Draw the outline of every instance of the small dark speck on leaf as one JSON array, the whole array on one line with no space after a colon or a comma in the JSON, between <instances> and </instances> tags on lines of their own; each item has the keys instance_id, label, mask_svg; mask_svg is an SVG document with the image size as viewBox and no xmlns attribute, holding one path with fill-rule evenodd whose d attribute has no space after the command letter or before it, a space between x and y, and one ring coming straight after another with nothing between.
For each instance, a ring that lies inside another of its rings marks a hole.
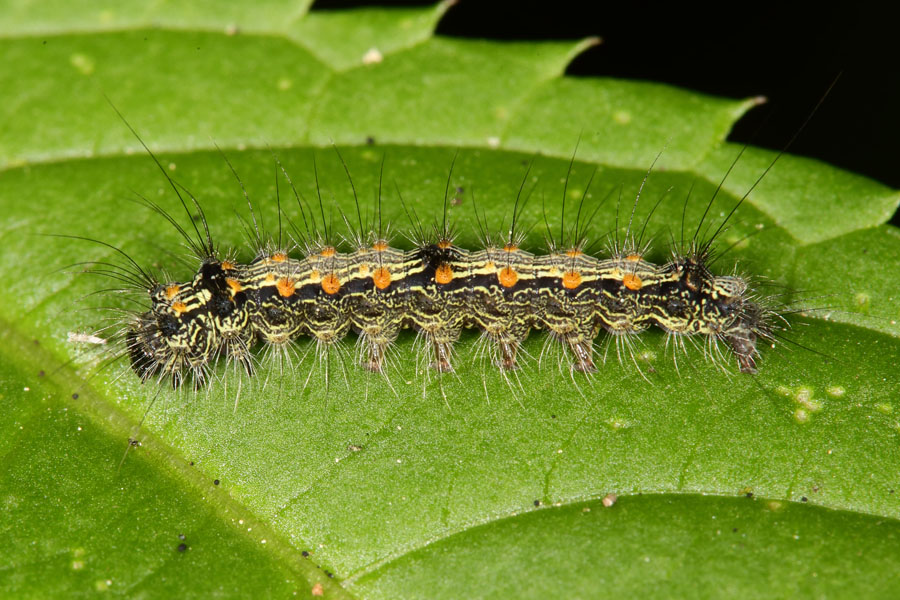
<instances>
[{"instance_id":1,"label":"small dark speck on leaf","mask_svg":"<svg viewBox=\"0 0 900 600\"><path fill-rule=\"evenodd\" d=\"M177 551L180 552L185 552L187 549L187 545L184 543L182 543L177 546Z\"/></svg>"},{"instance_id":2,"label":"small dark speck on leaf","mask_svg":"<svg viewBox=\"0 0 900 600\"><path fill-rule=\"evenodd\" d=\"M893 494L894 492L893 488L892 490L891 488L889 491L890 494Z\"/></svg>"},{"instance_id":3,"label":"small dark speck on leaf","mask_svg":"<svg viewBox=\"0 0 900 600\"><path fill-rule=\"evenodd\" d=\"M534 504L535 507L539 507L541 505L541 501L539 500L534 500L533 504Z\"/></svg>"},{"instance_id":4,"label":"small dark speck on leaf","mask_svg":"<svg viewBox=\"0 0 900 600\"><path fill-rule=\"evenodd\" d=\"M301 552L302 556L305 558L309 557L310 553L309 552L304 550L304 551Z\"/></svg>"},{"instance_id":5,"label":"small dark speck on leaf","mask_svg":"<svg viewBox=\"0 0 900 600\"><path fill-rule=\"evenodd\" d=\"M192 461L190 461L189 465L192 466L194 466L194 462Z\"/></svg>"},{"instance_id":6,"label":"small dark speck on leaf","mask_svg":"<svg viewBox=\"0 0 900 600\"><path fill-rule=\"evenodd\" d=\"M220 480L218 479L216 479L213 481L214 485L218 485L220 484Z\"/></svg>"},{"instance_id":7,"label":"small dark speck on leaf","mask_svg":"<svg viewBox=\"0 0 900 600\"><path fill-rule=\"evenodd\" d=\"M555 419L556 418L557 418L555 414L551 414L551 418Z\"/></svg>"},{"instance_id":8,"label":"small dark speck on leaf","mask_svg":"<svg viewBox=\"0 0 900 600\"><path fill-rule=\"evenodd\" d=\"M754 495L753 494L752 492L747 492L746 494L746 498L751 499L752 499Z\"/></svg>"},{"instance_id":9,"label":"small dark speck on leaf","mask_svg":"<svg viewBox=\"0 0 900 600\"><path fill-rule=\"evenodd\" d=\"M40 370L38 374L39 377L43 377L45 376L45 372L44 370Z\"/></svg>"},{"instance_id":10,"label":"small dark speck on leaf","mask_svg":"<svg viewBox=\"0 0 900 600\"><path fill-rule=\"evenodd\" d=\"M808 498L804 496L802 497L801 498L801 502L807 502L808 500Z\"/></svg>"},{"instance_id":11,"label":"small dark speck on leaf","mask_svg":"<svg viewBox=\"0 0 900 600\"><path fill-rule=\"evenodd\" d=\"M732 531L736 533L738 530L738 528L733 528L733 530Z\"/></svg>"},{"instance_id":12,"label":"small dark speck on leaf","mask_svg":"<svg viewBox=\"0 0 900 600\"><path fill-rule=\"evenodd\" d=\"M333 573L329 572L330 571L325 571L325 575L326 573L327 577L332 578L334 577Z\"/></svg>"},{"instance_id":13,"label":"small dark speck on leaf","mask_svg":"<svg viewBox=\"0 0 900 600\"><path fill-rule=\"evenodd\" d=\"M367 136L365 141L367 145L371 145L370 146L375 144L375 138L372 136Z\"/></svg>"},{"instance_id":14,"label":"small dark speck on leaf","mask_svg":"<svg viewBox=\"0 0 900 600\"><path fill-rule=\"evenodd\" d=\"M72 393L72 399L76 399L76 401L79 397L79 395L78 393L74 393L73 395Z\"/></svg>"}]
</instances>

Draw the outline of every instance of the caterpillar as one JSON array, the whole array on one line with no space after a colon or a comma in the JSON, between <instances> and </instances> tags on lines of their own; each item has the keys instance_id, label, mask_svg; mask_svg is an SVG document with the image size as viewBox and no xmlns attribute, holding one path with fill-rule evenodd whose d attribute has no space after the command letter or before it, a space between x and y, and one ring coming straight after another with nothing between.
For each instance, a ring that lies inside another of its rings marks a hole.
<instances>
[{"instance_id":1,"label":"caterpillar","mask_svg":"<svg viewBox=\"0 0 900 600\"><path fill-rule=\"evenodd\" d=\"M452 164L445 188L442 221L427 229L412 212L414 248L407 250L394 248L381 218L381 175L375 226L365 228L349 169L341 157L355 200L358 221L343 250L328 226L321 192L318 196L320 225L279 161L275 159L293 191L305 228L295 226L291 243L285 243L278 200L279 230L275 240L259 228L251 200L244 189L252 221L246 225L255 247L255 258L244 263L218 252L200 202L174 180L132 128L188 215L195 209L190 232L156 203L142 197L142 203L168 220L182 236L201 267L186 281L160 281L115 247L130 262L121 275L145 293L149 308L130 316L124 324L124 346L132 370L142 381L169 379L176 388L190 380L195 387L204 386L221 355L252 375L254 368L253 348L258 341L282 353L301 336L311 337L324 351L355 331L362 349L360 367L381 374L391 347L403 329L415 329L428 347L430 367L439 372L453 372L453 347L464 329L480 330L497 367L505 372L519 368L521 346L532 329L542 330L568 350L571 372L596 372L594 340L602 331L627 347L629 338L653 326L663 330L678 348L692 335L705 340L708 355L718 362L723 355L718 345L725 344L742 373L757 373L758 341L775 341L777 312L764 306L745 276L714 274L709 265L715 251L714 244L731 214L703 241L699 235L716 194L710 200L694 236L674 250L670 259L660 265L645 259L649 246L633 225L639 190L622 241L617 232L606 257L592 256L585 233L591 219L582 215L593 174L585 189L574 225L567 229L563 220L558 236L547 230L547 253L535 254L523 249L518 220L528 196L524 195L528 169L519 187L509 227L500 236L489 235L487 224L479 221L484 247L474 251L456 245L448 217ZM563 188L563 207L574 155ZM318 192L318 169L312 164Z\"/></svg>"}]
</instances>

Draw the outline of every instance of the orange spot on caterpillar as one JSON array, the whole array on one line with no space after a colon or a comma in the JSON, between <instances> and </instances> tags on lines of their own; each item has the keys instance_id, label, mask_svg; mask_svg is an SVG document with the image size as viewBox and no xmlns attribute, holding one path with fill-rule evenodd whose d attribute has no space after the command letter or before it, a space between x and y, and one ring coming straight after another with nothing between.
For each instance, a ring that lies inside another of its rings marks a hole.
<instances>
[{"instance_id":1,"label":"orange spot on caterpillar","mask_svg":"<svg viewBox=\"0 0 900 600\"><path fill-rule=\"evenodd\" d=\"M237 279L231 278L226 278L226 283L230 288L233 295L240 292L244 289L241 284Z\"/></svg>"},{"instance_id":2,"label":"orange spot on caterpillar","mask_svg":"<svg viewBox=\"0 0 900 600\"><path fill-rule=\"evenodd\" d=\"M517 245L510 243L506 243L508 244L504 245L503 250L507 252L514 252L518 250L519 249Z\"/></svg>"},{"instance_id":3,"label":"orange spot on caterpillar","mask_svg":"<svg viewBox=\"0 0 900 600\"><path fill-rule=\"evenodd\" d=\"M623 283L625 286L627 288L635 291L641 289L643 283L640 277L632 273L624 274Z\"/></svg>"},{"instance_id":4,"label":"orange spot on caterpillar","mask_svg":"<svg viewBox=\"0 0 900 600\"><path fill-rule=\"evenodd\" d=\"M175 301L171 306L172 310L179 316L183 313L187 311L187 307L185 303L180 301Z\"/></svg>"},{"instance_id":5,"label":"orange spot on caterpillar","mask_svg":"<svg viewBox=\"0 0 900 600\"><path fill-rule=\"evenodd\" d=\"M321 250L320 255L323 257L330 257L335 255L336 251L334 247L328 246Z\"/></svg>"},{"instance_id":6,"label":"orange spot on caterpillar","mask_svg":"<svg viewBox=\"0 0 900 600\"><path fill-rule=\"evenodd\" d=\"M563 286L567 289L575 289L581 284L582 280L580 273L573 271L569 271L564 274L562 278L562 282Z\"/></svg>"},{"instance_id":7,"label":"orange spot on caterpillar","mask_svg":"<svg viewBox=\"0 0 900 600\"><path fill-rule=\"evenodd\" d=\"M441 240L437 243L437 247L441 249L448 249L452 247L452 242L449 240L443 239L445 240Z\"/></svg>"},{"instance_id":8,"label":"orange spot on caterpillar","mask_svg":"<svg viewBox=\"0 0 900 600\"><path fill-rule=\"evenodd\" d=\"M266 282L270 283L274 281L275 279L274 274L272 273L267 273L265 279Z\"/></svg>"},{"instance_id":9,"label":"orange spot on caterpillar","mask_svg":"<svg viewBox=\"0 0 900 600\"><path fill-rule=\"evenodd\" d=\"M627 261L634 262L638 262L642 260L642 256L638 254L631 254L625 257L626 262Z\"/></svg>"},{"instance_id":10,"label":"orange spot on caterpillar","mask_svg":"<svg viewBox=\"0 0 900 600\"><path fill-rule=\"evenodd\" d=\"M449 264L445 263L441 263L437 268L435 272L435 281L440 284L446 284L453 280L453 274L452 269Z\"/></svg>"},{"instance_id":11,"label":"orange spot on caterpillar","mask_svg":"<svg viewBox=\"0 0 900 600\"><path fill-rule=\"evenodd\" d=\"M286 254L281 252L276 252L278 253L274 253L271 257L271 260L277 263L279 263L283 262L288 259Z\"/></svg>"},{"instance_id":12,"label":"orange spot on caterpillar","mask_svg":"<svg viewBox=\"0 0 900 600\"><path fill-rule=\"evenodd\" d=\"M373 281L375 285L378 289L384 289L390 285L391 281L391 275L388 269L384 267L380 267L374 272L373 277Z\"/></svg>"},{"instance_id":13,"label":"orange spot on caterpillar","mask_svg":"<svg viewBox=\"0 0 900 600\"><path fill-rule=\"evenodd\" d=\"M279 295L283 297L289 297L293 295L295 291L295 284L293 280L286 278L281 278L276 285Z\"/></svg>"},{"instance_id":14,"label":"orange spot on caterpillar","mask_svg":"<svg viewBox=\"0 0 900 600\"><path fill-rule=\"evenodd\" d=\"M508 288L516 284L518 279L518 275L516 271L511 268L512 267L507 266L498 272L498 279L501 285Z\"/></svg>"},{"instance_id":15,"label":"orange spot on caterpillar","mask_svg":"<svg viewBox=\"0 0 900 600\"><path fill-rule=\"evenodd\" d=\"M339 280L337 276L333 274L330 274L323 278L321 284L322 288L327 294L332 295L337 293L340 289L341 285Z\"/></svg>"},{"instance_id":16,"label":"orange spot on caterpillar","mask_svg":"<svg viewBox=\"0 0 900 600\"><path fill-rule=\"evenodd\" d=\"M575 257L579 256L583 254L581 250L575 249L570 249L565 252L566 255L570 257Z\"/></svg>"},{"instance_id":17,"label":"orange spot on caterpillar","mask_svg":"<svg viewBox=\"0 0 900 600\"><path fill-rule=\"evenodd\" d=\"M221 268L226 271L235 269L235 264L230 261L226 260L221 263Z\"/></svg>"},{"instance_id":18,"label":"orange spot on caterpillar","mask_svg":"<svg viewBox=\"0 0 900 600\"><path fill-rule=\"evenodd\" d=\"M372 245L372 249L377 252L382 252L388 249L388 243L382 240L378 240Z\"/></svg>"},{"instance_id":19,"label":"orange spot on caterpillar","mask_svg":"<svg viewBox=\"0 0 900 600\"><path fill-rule=\"evenodd\" d=\"M165 294L167 299L170 300L176 296L180 290L180 286L176 284L173 284L166 287Z\"/></svg>"}]
</instances>

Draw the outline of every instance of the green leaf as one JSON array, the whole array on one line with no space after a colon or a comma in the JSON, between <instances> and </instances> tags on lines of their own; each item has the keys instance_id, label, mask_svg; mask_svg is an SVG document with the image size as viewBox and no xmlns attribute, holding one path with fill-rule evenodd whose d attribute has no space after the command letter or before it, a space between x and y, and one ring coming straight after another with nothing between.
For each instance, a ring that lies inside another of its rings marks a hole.
<instances>
[{"instance_id":1,"label":"green leaf","mask_svg":"<svg viewBox=\"0 0 900 600\"><path fill-rule=\"evenodd\" d=\"M661 332L645 332L630 349L600 338L596 350L607 359L595 376L570 375L567 357L535 331L525 348L536 359L506 378L488 363L475 332L463 335L452 375L434 375L412 334L401 337L389 381L361 371L350 339L323 358L308 340L299 341L288 360L269 351L252 381L219 367L220 381L199 392L138 383L124 361L105 364L113 349L70 342L70 333L99 332L109 314L90 307L134 308L121 295L96 293L112 284L71 264L122 259L106 246L46 234L91 237L120 247L142 265L183 281L197 266L184 262L183 238L161 218L129 201L134 191L160 203L187 228L188 222L162 175L105 102L105 92L159 155L164 169L201 200L218 243L247 261L247 203L215 144L228 155L270 233L277 234L276 177L284 212L297 223L301 217L271 155L275 153L303 197L315 199L314 156L329 220L356 222L353 194L331 141L347 162L365 219L371 219L384 157L383 211L397 232L410 231L396 191L427 224L439 216L452 157L450 216L465 248L479 245L478 214L493 231L505 227L528 163L527 247L540 250L545 223L557 235L570 156L581 138L566 190L566 222L572 224L583 193L590 211L606 198L589 229L601 248L618 224L621 236L647 168L660 156L641 193L634 220L639 229L662 197L647 227L655 260L666 260L668 239L691 236L739 148L722 143L735 119L753 105L640 82L565 77L565 64L587 44L504 44L433 37L430 32L446 5L423 9L309 12L304 4L217 8L161 4L143 14L60 2L38 15L30 5L3 8L0 79L0 241L0 334L2 534L0 588L4 595L42 597L107 589L129 595L328 595L353 597L580 596L599 589L644 595L850 595L884 595L896 585L900 476L897 361L899 355L898 230L883 224L899 203L895 190L816 162L785 155L746 198L719 239L720 248L734 247L714 268L749 272L763 295L785 295L806 314L790 314L787 341L763 349L759 376L724 372L691 345L675 359ZM748 148L716 198L705 224L713 231L771 162L773 154ZM608 508L600 500L613 492L619 500Z\"/></svg>"},{"instance_id":2,"label":"green leaf","mask_svg":"<svg viewBox=\"0 0 900 600\"><path fill-rule=\"evenodd\" d=\"M626 596L654 598L709 596L736 597L752 592L797 597L847 596L888 597L900 582L893 568L898 538L897 522L796 505L740 499L657 495L621 499L611 511L596 501L529 513L518 518L500 519L468 530L409 553L354 582L362 597L393 598L396 590L428 590L420 597L456 597L461 589L480 596L506 597L556 597L563 591L572 597L595 597L599 589L612 589ZM849 576L846 556L854 555L864 547L868 565L879 577ZM439 572L454 573L454 577L436 578ZM515 573L516 577L497 577L497 573Z\"/></svg>"},{"instance_id":3,"label":"green leaf","mask_svg":"<svg viewBox=\"0 0 900 600\"><path fill-rule=\"evenodd\" d=\"M0 487L3 491L3 566L0 570L0 590L8 597L57 597L106 591L129 596L147 595L163 597L250 594L263 590L283 597L297 591L307 598L316 582L336 597L343 596L337 585L292 548L280 542L274 532L178 456L168 456L166 447L151 444L156 461L132 460L120 469L123 447L121 433L133 425L88 393L66 393L33 367L51 364L52 359L36 345L7 330L2 337L3 347L22 350L18 356L6 351L0 369L3 439L0 443L3 459ZM158 461L165 461L170 468L160 469Z\"/></svg>"}]
</instances>

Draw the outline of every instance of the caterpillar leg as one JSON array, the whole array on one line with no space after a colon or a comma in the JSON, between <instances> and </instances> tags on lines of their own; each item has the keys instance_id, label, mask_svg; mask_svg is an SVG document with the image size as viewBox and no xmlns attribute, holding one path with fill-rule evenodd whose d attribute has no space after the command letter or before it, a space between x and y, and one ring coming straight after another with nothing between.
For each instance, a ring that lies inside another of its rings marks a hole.
<instances>
[{"instance_id":1,"label":"caterpillar leg","mask_svg":"<svg viewBox=\"0 0 900 600\"><path fill-rule=\"evenodd\" d=\"M497 366L504 370L510 371L519 369L516 356L519 346L519 342L516 340L500 340L497 344L500 353L500 357L496 362Z\"/></svg>"},{"instance_id":2,"label":"caterpillar leg","mask_svg":"<svg viewBox=\"0 0 900 600\"><path fill-rule=\"evenodd\" d=\"M593 349L592 340L574 332L566 335L565 340L575 359L572 368L575 371L587 373L597 372L597 368L592 359Z\"/></svg>"},{"instance_id":3,"label":"caterpillar leg","mask_svg":"<svg viewBox=\"0 0 900 600\"><path fill-rule=\"evenodd\" d=\"M362 366L371 372L383 374L388 350L398 336L399 330L388 330L381 328L371 328L362 332L362 342L365 346L365 353L362 359Z\"/></svg>"},{"instance_id":4,"label":"caterpillar leg","mask_svg":"<svg viewBox=\"0 0 900 600\"><path fill-rule=\"evenodd\" d=\"M368 349L366 357L362 362L362 366L371 372L376 373L380 373L383 371L388 342L369 340L367 342Z\"/></svg>"},{"instance_id":5,"label":"caterpillar leg","mask_svg":"<svg viewBox=\"0 0 900 600\"><path fill-rule=\"evenodd\" d=\"M249 329L224 337L221 341L221 346L230 360L243 369L247 376L253 376L254 372L253 357L251 349L255 340L255 334Z\"/></svg>"},{"instance_id":6,"label":"caterpillar leg","mask_svg":"<svg viewBox=\"0 0 900 600\"><path fill-rule=\"evenodd\" d=\"M438 372L451 372L454 370L451 362L452 346L452 342L443 341L434 338L431 340L434 353L434 360L430 366Z\"/></svg>"},{"instance_id":7,"label":"caterpillar leg","mask_svg":"<svg viewBox=\"0 0 900 600\"><path fill-rule=\"evenodd\" d=\"M751 374L756 374L758 371L756 363L756 341L757 337L755 333L749 331L725 337L727 342L733 351L737 359L740 372Z\"/></svg>"},{"instance_id":8,"label":"caterpillar leg","mask_svg":"<svg viewBox=\"0 0 900 600\"><path fill-rule=\"evenodd\" d=\"M459 329L454 330L443 328L433 331L426 331L425 334L427 341L432 348L434 360L430 365L434 370L443 373L453 372L452 359L453 344L458 340L461 332Z\"/></svg>"},{"instance_id":9,"label":"caterpillar leg","mask_svg":"<svg viewBox=\"0 0 900 600\"><path fill-rule=\"evenodd\" d=\"M519 365L517 361L517 355L522 343L527 338L530 328L510 326L498 331L492 331L488 330L488 334L492 340L497 350L495 364L502 370L510 371L519 369Z\"/></svg>"}]
</instances>

